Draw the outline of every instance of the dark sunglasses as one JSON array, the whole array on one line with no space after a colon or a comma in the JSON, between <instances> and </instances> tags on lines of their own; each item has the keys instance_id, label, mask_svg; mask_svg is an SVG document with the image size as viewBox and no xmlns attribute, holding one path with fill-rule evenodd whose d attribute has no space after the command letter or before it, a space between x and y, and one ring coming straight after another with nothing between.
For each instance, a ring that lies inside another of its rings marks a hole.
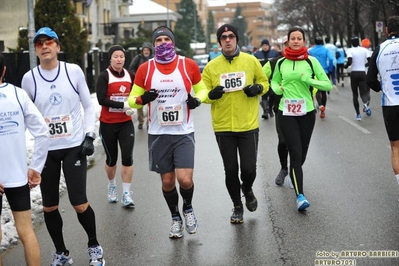
<instances>
[{"instance_id":1,"label":"dark sunglasses","mask_svg":"<svg viewBox=\"0 0 399 266\"><path fill-rule=\"evenodd\" d=\"M43 39L41 40L37 40L35 44L35 47L38 48L42 48L45 43L47 47L48 46L49 46L55 43L57 41L54 39Z\"/></svg>"},{"instance_id":2,"label":"dark sunglasses","mask_svg":"<svg viewBox=\"0 0 399 266\"><path fill-rule=\"evenodd\" d=\"M232 39L236 38L236 36L232 34L228 35L221 35L221 40L227 40L227 38Z\"/></svg>"}]
</instances>

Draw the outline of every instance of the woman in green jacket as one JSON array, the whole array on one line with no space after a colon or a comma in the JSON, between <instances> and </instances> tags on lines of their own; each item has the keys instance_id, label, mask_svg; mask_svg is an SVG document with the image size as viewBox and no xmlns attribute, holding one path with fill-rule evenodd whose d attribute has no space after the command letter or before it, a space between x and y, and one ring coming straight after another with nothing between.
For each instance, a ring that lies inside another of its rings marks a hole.
<instances>
[{"instance_id":1,"label":"woman in green jacket","mask_svg":"<svg viewBox=\"0 0 399 266\"><path fill-rule=\"evenodd\" d=\"M314 87L320 90L329 91L332 89L332 85L324 70L316 58L309 56L305 44L305 38L303 29L297 27L289 29L288 36L288 46L283 52L283 57L277 63L271 82L271 86L274 92L278 95L283 95L279 105L278 118L280 129L288 147L290 158L290 177L296 193L298 211L302 211L311 206L304 195L303 188L303 173L302 166L305 161L312 133L314 128L316 116L313 101L312 91Z\"/></svg>"}]
</instances>

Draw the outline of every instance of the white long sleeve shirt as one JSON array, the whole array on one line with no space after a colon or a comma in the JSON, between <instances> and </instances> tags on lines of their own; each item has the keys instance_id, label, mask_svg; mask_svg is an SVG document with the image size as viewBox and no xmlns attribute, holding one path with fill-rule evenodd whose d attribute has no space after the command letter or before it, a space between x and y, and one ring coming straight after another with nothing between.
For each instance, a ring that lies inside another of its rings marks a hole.
<instances>
[{"instance_id":1,"label":"white long sleeve shirt","mask_svg":"<svg viewBox=\"0 0 399 266\"><path fill-rule=\"evenodd\" d=\"M43 169L47 157L49 142L49 137L48 128L41 114L37 108L29 98L25 91L8 83L0 84L0 141L1 145L0 160L0 183L7 188L20 187L28 183L27 172L28 171L25 132L27 128L35 139L32 157L29 167L30 168L40 173Z\"/></svg>"}]
</instances>

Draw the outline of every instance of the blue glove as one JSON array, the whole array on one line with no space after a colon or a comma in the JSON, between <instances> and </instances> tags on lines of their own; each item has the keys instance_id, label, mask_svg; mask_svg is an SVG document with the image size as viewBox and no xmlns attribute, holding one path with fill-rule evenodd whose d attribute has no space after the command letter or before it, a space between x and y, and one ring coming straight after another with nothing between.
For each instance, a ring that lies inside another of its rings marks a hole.
<instances>
[{"instance_id":1,"label":"blue glove","mask_svg":"<svg viewBox=\"0 0 399 266\"><path fill-rule=\"evenodd\" d=\"M81 144L80 147L80 154L83 156L88 156L93 154L94 152L94 146L93 142L94 140L93 138L89 136L85 136L85 138Z\"/></svg>"}]
</instances>

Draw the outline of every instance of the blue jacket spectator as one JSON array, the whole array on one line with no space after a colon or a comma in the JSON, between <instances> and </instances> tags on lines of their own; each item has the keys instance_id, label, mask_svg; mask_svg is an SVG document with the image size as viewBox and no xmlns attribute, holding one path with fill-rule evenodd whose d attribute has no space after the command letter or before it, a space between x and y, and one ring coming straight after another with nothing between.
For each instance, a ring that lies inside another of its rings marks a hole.
<instances>
[{"instance_id":1,"label":"blue jacket spectator","mask_svg":"<svg viewBox=\"0 0 399 266\"><path fill-rule=\"evenodd\" d=\"M318 59L318 60L322 66L325 71L326 74L332 72L333 68L333 56L326 47L323 46L323 39L320 37L316 37L315 42L315 46L309 49L308 53L312 56Z\"/></svg>"}]
</instances>

